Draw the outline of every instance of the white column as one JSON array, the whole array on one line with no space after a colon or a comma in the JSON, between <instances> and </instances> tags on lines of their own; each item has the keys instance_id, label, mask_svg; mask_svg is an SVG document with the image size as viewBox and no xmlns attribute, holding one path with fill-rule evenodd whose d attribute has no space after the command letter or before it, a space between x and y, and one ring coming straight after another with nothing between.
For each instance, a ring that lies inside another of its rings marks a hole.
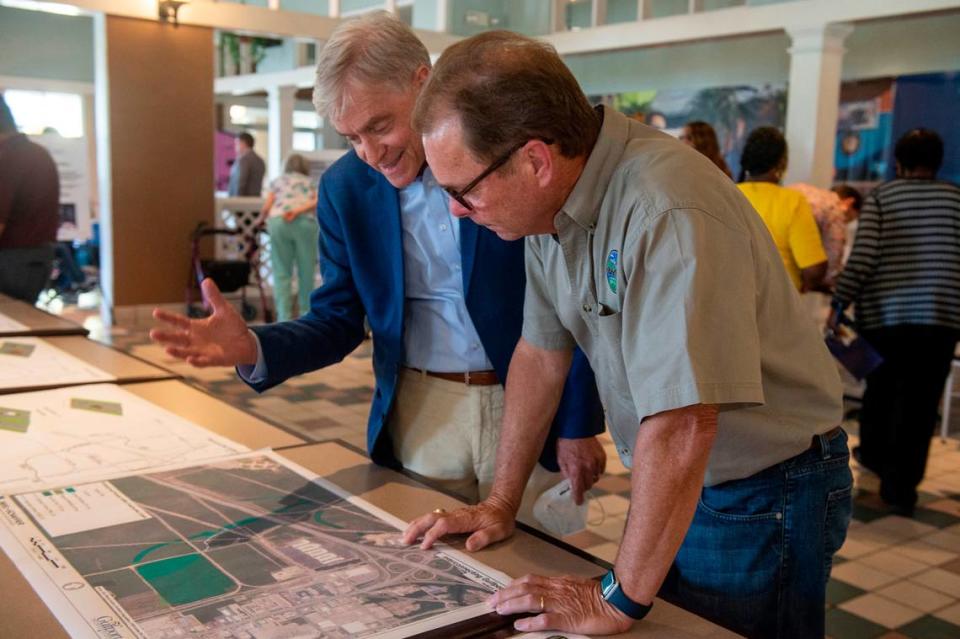
<instances>
[{"instance_id":1,"label":"white column","mask_svg":"<svg viewBox=\"0 0 960 639\"><path fill-rule=\"evenodd\" d=\"M83 105L84 134L88 167L92 168L88 172L89 195L91 214L99 209L99 178L96 142L97 138L96 117L95 113L96 103L93 93L84 93L82 97Z\"/></svg>"},{"instance_id":2,"label":"white column","mask_svg":"<svg viewBox=\"0 0 960 639\"><path fill-rule=\"evenodd\" d=\"M592 0L591 9L591 26L594 27L605 25L607 21L607 0Z\"/></svg>"},{"instance_id":3,"label":"white column","mask_svg":"<svg viewBox=\"0 0 960 639\"><path fill-rule=\"evenodd\" d=\"M296 86L272 86L268 90L268 180L280 175L286 158L292 149L293 125L293 118L296 90Z\"/></svg>"},{"instance_id":4,"label":"white column","mask_svg":"<svg viewBox=\"0 0 960 639\"><path fill-rule=\"evenodd\" d=\"M437 0L436 17L436 30L440 32L445 33L450 29L448 24L450 12L450 0Z\"/></svg>"},{"instance_id":5,"label":"white column","mask_svg":"<svg viewBox=\"0 0 960 639\"><path fill-rule=\"evenodd\" d=\"M340 18L341 8L341 4L340 0L329 0L328 11L329 17L336 18Z\"/></svg>"},{"instance_id":6,"label":"white column","mask_svg":"<svg viewBox=\"0 0 960 639\"><path fill-rule=\"evenodd\" d=\"M110 99L107 24L107 15L101 11L93 15L94 35L94 83L95 87L94 112L96 132L97 178L99 201L98 215L100 230L99 280L103 298L101 302L101 319L105 327L109 327L115 324L113 299L115 288L114 265L114 246L112 192L112 162L110 116Z\"/></svg>"},{"instance_id":7,"label":"white column","mask_svg":"<svg viewBox=\"0 0 960 639\"><path fill-rule=\"evenodd\" d=\"M397 4L396 0L385 0L384 9L388 12L397 15Z\"/></svg>"},{"instance_id":8,"label":"white column","mask_svg":"<svg viewBox=\"0 0 960 639\"><path fill-rule=\"evenodd\" d=\"M786 136L789 147L789 166L783 183L804 182L824 188L830 187L833 175L836 128L838 113L843 56L845 52L843 42L853 29L849 24L828 24L809 27L787 28L792 44L789 50L791 58L786 119Z\"/></svg>"},{"instance_id":9,"label":"white column","mask_svg":"<svg viewBox=\"0 0 960 639\"><path fill-rule=\"evenodd\" d=\"M637 0L638 4L638 8L637 12L638 20L644 20L652 18L652 0Z\"/></svg>"},{"instance_id":10,"label":"white column","mask_svg":"<svg viewBox=\"0 0 960 639\"><path fill-rule=\"evenodd\" d=\"M552 4L551 19L552 17L552 31L556 33L567 31L566 16L566 10L567 0L554 0Z\"/></svg>"}]
</instances>

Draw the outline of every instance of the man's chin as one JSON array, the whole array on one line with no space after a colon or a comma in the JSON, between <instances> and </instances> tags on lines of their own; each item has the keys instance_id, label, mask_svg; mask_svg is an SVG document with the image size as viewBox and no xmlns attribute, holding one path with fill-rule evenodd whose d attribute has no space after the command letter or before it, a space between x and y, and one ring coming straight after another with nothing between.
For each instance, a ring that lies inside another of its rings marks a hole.
<instances>
[{"instance_id":1,"label":"man's chin","mask_svg":"<svg viewBox=\"0 0 960 639\"><path fill-rule=\"evenodd\" d=\"M381 172L381 173L394 188L401 189L411 184L417 177L416 173L406 172L387 173Z\"/></svg>"},{"instance_id":2,"label":"man's chin","mask_svg":"<svg viewBox=\"0 0 960 639\"><path fill-rule=\"evenodd\" d=\"M514 241L522 238L523 235L512 231L496 228L498 229L491 228L492 231L501 239L505 241Z\"/></svg>"}]
</instances>

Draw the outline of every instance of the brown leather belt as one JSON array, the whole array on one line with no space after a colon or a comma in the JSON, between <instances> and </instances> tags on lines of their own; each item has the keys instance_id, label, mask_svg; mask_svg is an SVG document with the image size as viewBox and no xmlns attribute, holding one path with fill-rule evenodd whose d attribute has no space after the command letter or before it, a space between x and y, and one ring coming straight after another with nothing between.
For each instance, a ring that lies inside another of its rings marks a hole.
<instances>
[{"instance_id":1,"label":"brown leather belt","mask_svg":"<svg viewBox=\"0 0 960 639\"><path fill-rule=\"evenodd\" d=\"M440 372L426 371L411 367L407 367L408 370L421 374L449 381L457 382L469 385L476 385L485 386L499 384L500 382L495 371L491 370L464 372Z\"/></svg>"},{"instance_id":2,"label":"brown leather belt","mask_svg":"<svg viewBox=\"0 0 960 639\"><path fill-rule=\"evenodd\" d=\"M822 434L825 441L829 441L833 439L837 436L842 432L842 426L838 426ZM810 449L815 449L820 446L819 439L822 435L814 435L812 438Z\"/></svg>"}]
</instances>

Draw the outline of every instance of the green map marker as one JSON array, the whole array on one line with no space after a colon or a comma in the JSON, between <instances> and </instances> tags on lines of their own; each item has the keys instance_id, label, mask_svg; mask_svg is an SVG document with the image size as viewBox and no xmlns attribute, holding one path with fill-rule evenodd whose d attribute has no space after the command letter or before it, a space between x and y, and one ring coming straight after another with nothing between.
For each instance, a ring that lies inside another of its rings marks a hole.
<instances>
[{"instance_id":1,"label":"green map marker","mask_svg":"<svg viewBox=\"0 0 960 639\"><path fill-rule=\"evenodd\" d=\"M35 349L35 345L13 342L5 342L0 345L0 354L22 357L29 357Z\"/></svg>"},{"instance_id":2,"label":"green map marker","mask_svg":"<svg viewBox=\"0 0 960 639\"><path fill-rule=\"evenodd\" d=\"M114 402L77 398L71 398L71 408L80 410L84 410L118 416L122 416L122 406L119 402Z\"/></svg>"},{"instance_id":3,"label":"green map marker","mask_svg":"<svg viewBox=\"0 0 960 639\"><path fill-rule=\"evenodd\" d=\"M30 422L30 411L0 407L0 430L6 430L21 433L25 433L28 429Z\"/></svg>"}]
</instances>

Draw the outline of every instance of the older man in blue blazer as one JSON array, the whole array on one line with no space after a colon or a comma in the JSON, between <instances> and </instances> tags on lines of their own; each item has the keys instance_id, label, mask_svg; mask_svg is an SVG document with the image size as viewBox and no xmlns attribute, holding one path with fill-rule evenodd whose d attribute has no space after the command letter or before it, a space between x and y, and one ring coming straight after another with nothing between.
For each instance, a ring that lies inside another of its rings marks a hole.
<instances>
[{"instance_id":1,"label":"older man in blue blazer","mask_svg":"<svg viewBox=\"0 0 960 639\"><path fill-rule=\"evenodd\" d=\"M450 215L448 194L439 186L425 162L421 138L411 128L411 110L430 69L429 54L410 29L388 13L376 13L345 23L330 37L318 59L315 106L354 147L321 177L317 210L321 229L321 287L312 293L310 311L298 319L248 330L210 280L202 284L215 312L208 319L192 320L158 310L154 315L173 327L151 331L151 337L167 347L167 352L196 365L237 365L240 376L259 392L290 378L340 361L363 341L365 316L373 335L375 388L368 425L368 452L375 463L406 468L473 501L484 497L492 482L507 370L521 332L525 282L523 243L502 241L490 230ZM523 513L536 495L559 477L546 473L560 469L571 482L578 502L603 471L605 456L594 436L603 430L603 418L593 374L582 354L577 355L537 471L533 472Z\"/></svg>"}]
</instances>

